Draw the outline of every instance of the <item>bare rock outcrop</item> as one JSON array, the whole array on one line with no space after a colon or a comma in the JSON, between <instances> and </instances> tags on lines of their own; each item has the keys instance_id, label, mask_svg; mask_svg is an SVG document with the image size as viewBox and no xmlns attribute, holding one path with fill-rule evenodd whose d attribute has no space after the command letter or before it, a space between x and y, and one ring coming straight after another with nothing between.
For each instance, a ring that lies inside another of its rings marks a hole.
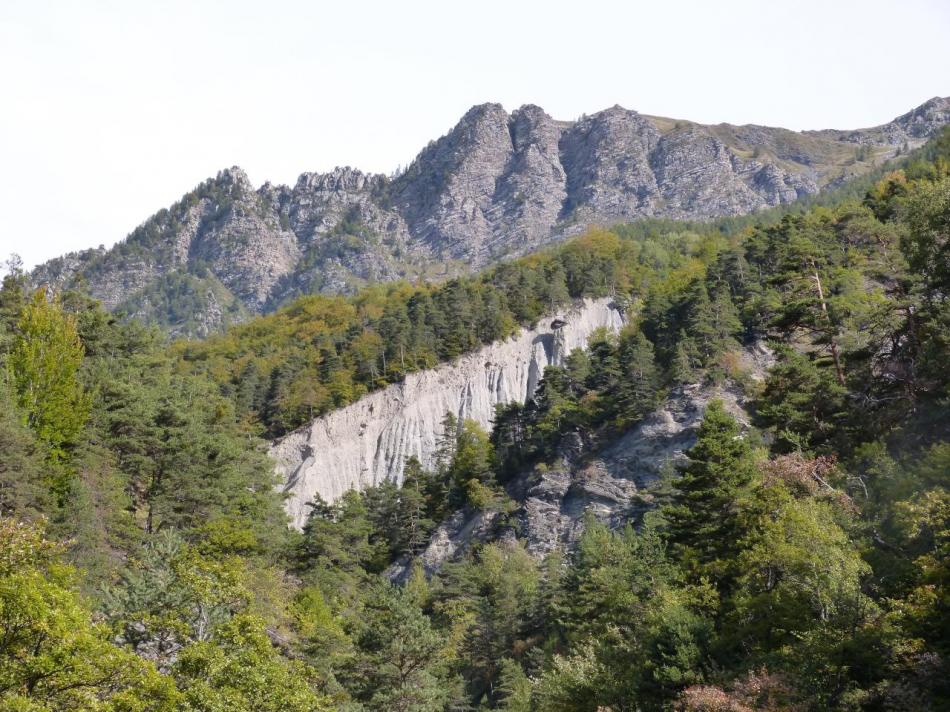
<instances>
[{"instance_id":1,"label":"bare rock outcrop","mask_svg":"<svg viewBox=\"0 0 950 712\"><path fill-rule=\"evenodd\" d=\"M402 175L389 177L341 167L324 174L304 173L293 187L266 184L256 190L239 168L226 169L144 223L117 247L71 254L39 266L32 275L35 284L69 285L81 279L110 309L135 305L141 316L163 324L175 333L188 333L188 324L208 325L216 320L188 314L181 325L181 304L208 305L186 293L177 308L161 308L167 301L150 298L163 278L207 271L231 293L218 295L218 302L237 302L241 314L269 312L297 295L317 292L350 293L366 283L404 278L443 278L530 251L596 223L607 224L647 217L702 219L743 214L796 200L865 172L900 152L919 146L950 120L950 99L935 98L886 124L869 129L798 132L763 126L708 125L649 116L616 106L572 122L555 121L538 106L524 106L509 115L499 103L474 106L446 135L430 143ZM154 313L141 311L144 304L152 304Z\"/></svg>"},{"instance_id":2,"label":"bare rock outcrop","mask_svg":"<svg viewBox=\"0 0 950 712\"><path fill-rule=\"evenodd\" d=\"M518 536L523 538L529 551L540 558L556 550L571 551L583 530L586 513L614 528L639 521L643 513L654 505L654 491L668 470L671 475L686 461L685 453L695 444L697 432L708 404L715 399L721 400L727 410L745 426L749 425L745 390L737 384L727 383L723 385L693 384L675 388L657 409L634 427L609 442L592 447L576 433L565 434L554 461L540 464L514 478L507 487L509 496L519 505L514 514ZM434 573L447 563L463 555L473 544L511 535L509 531L498 530L499 516L484 511L470 512L459 511L441 524L433 535L428 546L418 557L426 573ZM741 360L744 374L752 380L761 380L774 361L774 355L764 343L757 342L744 349ZM401 561L387 572L395 580L408 574L410 561Z\"/></svg>"},{"instance_id":3,"label":"bare rock outcrop","mask_svg":"<svg viewBox=\"0 0 950 712\"><path fill-rule=\"evenodd\" d=\"M317 494L331 502L351 488L359 489L386 480L401 482L405 459L414 454L425 466L432 466L446 412L454 414L459 420L470 419L489 429L497 404L523 402L533 394L546 366L561 364L572 349L585 347L589 336L599 327L616 331L623 325L623 316L608 298L593 300L585 300L540 322L535 328L524 329L505 341L497 342L435 369L409 374L403 382L389 386L322 417L276 441L270 451L288 494L287 509L295 527L302 526L309 511L307 504Z\"/></svg>"}]
</instances>

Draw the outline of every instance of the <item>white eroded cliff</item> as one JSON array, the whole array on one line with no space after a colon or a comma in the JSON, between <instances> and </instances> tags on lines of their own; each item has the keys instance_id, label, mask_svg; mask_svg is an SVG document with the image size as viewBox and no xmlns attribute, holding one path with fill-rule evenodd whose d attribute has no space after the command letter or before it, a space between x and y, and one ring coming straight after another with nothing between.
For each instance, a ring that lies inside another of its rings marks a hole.
<instances>
[{"instance_id":1,"label":"white eroded cliff","mask_svg":"<svg viewBox=\"0 0 950 712\"><path fill-rule=\"evenodd\" d=\"M450 364L408 375L403 383L390 386L320 418L275 442L270 451L289 497L286 506L294 526L302 527L309 511L306 505L316 493L331 502L351 488L359 489L389 479L401 481L405 459L412 454L431 467L445 412L452 412L460 419L471 419L488 428L496 404L515 401L524 402L534 391L547 365L560 365L573 348L586 346L589 335L601 326L616 331L623 325L623 315L613 307L610 299L586 300L541 320L535 329L524 329L509 339L485 347Z\"/></svg>"}]
</instances>

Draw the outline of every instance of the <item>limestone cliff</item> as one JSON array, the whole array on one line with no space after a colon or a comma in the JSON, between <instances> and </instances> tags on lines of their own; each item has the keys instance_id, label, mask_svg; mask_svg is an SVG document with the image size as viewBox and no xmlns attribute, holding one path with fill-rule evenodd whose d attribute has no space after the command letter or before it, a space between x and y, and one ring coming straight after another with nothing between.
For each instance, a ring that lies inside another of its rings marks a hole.
<instances>
[{"instance_id":1,"label":"limestone cliff","mask_svg":"<svg viewBox=\"0 0 950 712\"><path fill-rule=\"evenodd\" d=\"M414 455L431 467L444 416L449 411L460 419L472 419L488 429L497 403L522 402L533 394L546 366L559 365L574 348L586 346L588 338L598 327L618 331L624 318L609 299L586 300L550 316L531 329L523 329L510 339L489 345L450 364L408 375L404 382L387 387L327 415L275 442L270 451L288 494L287 509L295 526L302 526L309 511L306 505L316 493L330 502L351 488L361 488L389 479L400 482L406 457Z\"/></svg>"}]
</instances>

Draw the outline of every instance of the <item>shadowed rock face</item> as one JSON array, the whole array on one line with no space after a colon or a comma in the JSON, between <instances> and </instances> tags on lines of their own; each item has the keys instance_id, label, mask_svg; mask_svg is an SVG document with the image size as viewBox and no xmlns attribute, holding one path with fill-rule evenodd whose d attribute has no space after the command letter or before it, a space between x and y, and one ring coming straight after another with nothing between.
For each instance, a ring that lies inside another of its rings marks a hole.
<instances>
[{"instance_id":1,"label":"shadowed rock face","mask_svg":"<svg viewBox=\"0 0 950 712\"><path fill-rule=\"evenodd\" d=\"M903 149L917 147L950 120L950 99L935 98L889 123L869 129L798 132L759 126L704 125L643 115L617 106L572 122L555 121L537 106L524 106L509 115L498 103L474 106L450 132L427 146L402 176L388 177L341 167L325 174L302 174L294 187L265 185L256 190L239 168L226 169L168 208L157 213L112 250L89 250L50 261L34 270L33 282L62 286L82 277L92 293L111 308L121 308L185 334L195 330L160 308L156 293L170 274L191 274L190 290L207 290L214 298L191 300L207 313L193 320L206 332L245 315L269 311L293 296L310 292L347 293L366 283L401 278L436 278L484 266L506 256L522 254L595 223L608 223L645 217L702 218L742 214L789 202L859 174Z\"/></svg>"},{"instance_id":2,"label":"shadowed rock face","mask_svg":"<svg viewBox=\"0 0 950 712\"><path fill-rule=\"evenodd\" d=\"M695 444L697 432L709 402L717 398L742 424L748 425L744 390L735 384L728 383L723 386L693 384L675 388L656 410L631 429L606 443L586 443L576 432L565 435L553 461L523 472L508 484L508 494L517 504L518 535L534 555L542 557L556 550L571 551L582 532L585 512L614 528L636 521L653 505L653 492L666 469L674 469L686 462L685 452ZM436 572L446 563L463 555L473 544L513 536L511 531L499 528L500 517L491 512L467 513L459 510L436 528L427 547L419 556L419 561L428 574ZM742 350L743 371L754 381L761 381L774 361L773 353L761 342ZM395 564L387 573L394 579L402 579L408 572L408 561Z\"/></svg>"},{"instance_id":3,"label":"shadowed rock face","mask_svg":"<svg viewBox=\"0 0 950 712\"><path fill-rule=\"evenodd\" d=\"M471 419L489 429L497 403L523 402L533 394L547 365L560 365L573 349L585 347L589 336L599 327L619 331L624 317L612 307L609 299L586 300L539 323L536 329L524 329L510 339L489 345L448 365L408 375L404 382L390 386L320 418L275 442L270 451L289 497L286 506L294 525L301 528L309 511L307 505L316 493L331 502L351 488L359 489L388 480L401 482L405 459L413 454L426 466L431 468L442 429L442 420L448 411L460 420Z\"/></svg>"}]
</instances>

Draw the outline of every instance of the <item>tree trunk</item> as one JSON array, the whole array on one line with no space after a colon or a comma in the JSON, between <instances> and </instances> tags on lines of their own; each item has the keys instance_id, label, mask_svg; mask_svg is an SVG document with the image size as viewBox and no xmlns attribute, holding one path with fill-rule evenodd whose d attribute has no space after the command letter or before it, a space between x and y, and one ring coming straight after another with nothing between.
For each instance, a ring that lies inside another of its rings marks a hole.
<instances>
[{"instance_id":1,"label":"tree trunk","mask_svg":"<svg viewBox=\"0 0 950 712\"><path fill-rule=\"evenodd\" d=\"M844 387L845 381L835 336L833 332L836 330L829 315L821 281L819 274L814 262L812 262L813 274L813 278L816 284L822 312L832 329L830 337L830 348L835 367L837 382Z\"/></svg>"}]
</instances>

